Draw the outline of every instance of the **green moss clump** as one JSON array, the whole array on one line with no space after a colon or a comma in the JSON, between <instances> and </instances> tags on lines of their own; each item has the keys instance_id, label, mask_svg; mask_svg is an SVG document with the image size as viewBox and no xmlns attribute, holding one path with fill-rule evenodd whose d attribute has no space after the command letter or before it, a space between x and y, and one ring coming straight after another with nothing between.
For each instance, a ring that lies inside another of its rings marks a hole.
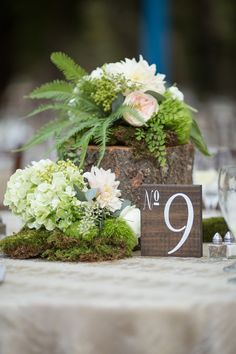
<instances>
[{"instance_id":1,"label":"green moss clump","mask_svg":"<svg viewBox=\"0 0 236 354\"><path fill-rule=\"evenodd\" d=\"M128 257L137 243L137 239L133 231L130 227L124 220L119 218L113 219L114 218L110 218L105 220L103 227L101 231L101 237L106 245L110 245L118 247L122 249L124 249Z\"/></svg>"},{"instance_id":2,"label":"green moss clump","mask_svg":"<svg viewBox=\"0 0 236 354\"><path fill-rule=\"evenodd\" d=\"M131 255L133 249L137 242L136 238L132 230L124 220L121 219L107 218L99 234L97 228L91 229L91 237L85 237L77 235L65 236L58 235L55 239L55 235L50 237L49 240L53 246L53 247L45 251L42 255L43 258L54 261L68 261L72 262L81 261L91 262L96 261L105 261L123 258Z\"/></svg>"},{"instance_id":3,"label":"green moss clump","mask_svg":"<svg viewBox=\"0 0 236 354\"><path fill-rule=\"evenodd\" d=\"M5 254L13 258L24 259L40 256L48 247L47 240L50 234L50 232L44 229L37 230L33 229L24 228L19 232L7 237L0 241L0 250Z\"/></svg>"},{"instance_id":4,"label":"green moss clump","mask_svg":"<svg viewBox=\"0 0 236 354\"><path fill-rule=\"evenodd\" d=\"M59 249L55 248L49 249L42 254L42 258L45 258L50 261L66 261L70 262L83 261L96 261L97 259L93 257L90 256L94 254L93 250L90 250L89 247L83 246L75 246L77 247L73 247L66 249Z\"/></svg>"},{"instance_id":5,"label":"green moss clump","mask_svg":"<svg viewBox=\"0 0 236 354\"><path fill-rule=\"evenodd\" d=\"M79 221L74 223L66 230L66 235L73 237L77 239L91 241L97 237L99 233L99 228L96 226L95 225L89 228L87 232L83 233L81 233L80 228L80 223Z\"/></svg>"},{"instance_id":6,"label":"green moss clump","mask_svg":"<svg viewBox=\"0 0 236 354\"><path fill-rule=\"evenodd\" d=\"M203 220L203 242L212 242L212 239L215 233L218 232L220 233L223 238L225 234L228 230L228 227L223 217L213 217L211 218L207 218Z\"/></svg>"},{"instance_id":7,"label":"green moss clump","mask_svg":"<svg viewBox=\"0 0 236 354\"><path fill-rule=\"evenodd\" d=\"M135 128L131 126L121 125L116 125L118 126L114 126L111 130L111 135L109 139L109 145L119 145L130 146L135 139Z\"/></svg>"},{"instance_id":8,"label":"green moss clump","mask_svg":"<svg viewBox=\"0 0 236 354\"><path fill-rule=\"evenodd\" d=\"M51 249L64 249L66 250L74 247L78 247L80 244L79 240L77 238L66 235L59 230L53 230L55 231L51 232L47 240L48 248Z\"/></svg>"},{"instance_id":9,"label":"green moss clump","mask_svg":"<svg viewBox=\"0 0 236 354\"><path fill-rule=\"evenodd\" d=\"M54 261L83 262L88 262L105 261L119 259L127 257L127 253L122 249L118 248L114 248L114 246L101 244L99 243L93 246L88 245L84 245L79 247L73 247L69 249L49 249L42 254L42 258L46 258L47 260Z\"/></svg>"},{"instance_id":10,"label":"green moss clump","mask_svg":"<svg viewBox=\"0 0 236 354\"><path fill-rule=\"evenodd\" d=\"M52 261L70 261L68 262L85 261L89 262L96 261L104 261L118 259L130 256L134 247L137 243L136 238L132 230L124 220L117 218L109 218L105 220L102 230L96 227L91 228L90 232L83 235L75 233L78 225L70 229L70 235L63 234L60 230L48 231L44 229L37 230L33 229L24 229L19 232L0 241L0 249L8 256L14 258L25 259L35 257L40 257Z\"/></svg>"}]
</instances>

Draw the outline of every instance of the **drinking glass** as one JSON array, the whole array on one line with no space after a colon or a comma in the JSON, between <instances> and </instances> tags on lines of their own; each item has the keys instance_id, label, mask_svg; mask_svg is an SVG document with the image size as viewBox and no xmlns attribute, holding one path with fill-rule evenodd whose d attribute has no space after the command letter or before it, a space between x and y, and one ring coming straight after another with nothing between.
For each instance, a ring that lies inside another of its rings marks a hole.
<instances>
[{"instance_id":1,"label":"drinking glass","mask_svg":"<svg viewBox=\"0 0 236 354\"><path fill-rule=\"evenodd\" d=\"M203 204L208 217L217 215L219 213L216 211L218 204L218 172L222 166L226 165L233 164L233 160L230 149L225 147L209 147L209 151L212 153L212 157L206 157L198 153L195 154L195 158L193 174L193 180L195 184L202 184L202 192Z\"/></svg>"},{"instance_id":2,"label":"drinking glass","mask_svg":"<svg viewBox=\"0 0 236 354\"><path fill-rule=\"evenodd\" d=\"M219 204L224 218L232 234L236 237L236 166L226 166L220 169L218 184L219 200ZM224 271L229 272L236 272L236 262L232 263L234 264L224 268ZM236 278L234 278L229 281L236 281Z\"/></svg>"},{"instance_id":3,"label":"drinking glass","mask_svg":"<svg viewBox=\"0 0 236 354\"><path fill-rule=\"evenodd\" d=\"M226 166L221 169L219 175L218 186L219 200L219 204L224 218L232 234L236 237L236 166Z\"/></svg>"}]
</instances>

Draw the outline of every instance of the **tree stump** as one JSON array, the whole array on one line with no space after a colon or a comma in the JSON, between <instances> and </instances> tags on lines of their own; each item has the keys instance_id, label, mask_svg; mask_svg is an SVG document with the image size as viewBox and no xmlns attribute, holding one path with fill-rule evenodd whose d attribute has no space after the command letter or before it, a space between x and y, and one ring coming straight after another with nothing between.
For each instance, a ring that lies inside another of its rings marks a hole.
<instances>
[{"instance_id":1,"label":"tree stump","mask_svg":"<svg viewBox=\"0 0 236 354\"><path fill-rule=\"evenodd\" d=\"M140 184L192 184L192 173L194 154L194 149L191 143L167 148L167 164L165 168L160 168L159 164L155 158L150 156L146 158L137 158L135 155L132 147L114 146L108 146L106 149L106 153L102 161L101 166L105 169L111 169L111 171L115 173L117 178L120 182L119 188L122 192L122 197L130 200L140 208L139 191ZM88 150L85 166L86 171L90 170L93 165L96 165L96 161L98 160L98 146L90 146Z\"/></svg>"}]
</instances>

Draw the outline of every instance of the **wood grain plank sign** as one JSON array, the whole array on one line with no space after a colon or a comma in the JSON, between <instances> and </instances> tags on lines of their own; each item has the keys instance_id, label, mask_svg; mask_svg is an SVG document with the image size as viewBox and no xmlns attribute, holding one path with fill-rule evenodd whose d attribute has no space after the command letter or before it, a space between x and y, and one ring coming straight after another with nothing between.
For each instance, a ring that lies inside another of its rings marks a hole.
<instances>
[{"instance_id":1,"label":"wood grain plank sign","mask_svg":"<svg viewBox=\"0 0 236 354\"><path fill-rule=\"evenodd\" d=\"M141 217L142 221L141 242L141 256L163 256L186 257L202 257L202 189L200 185L156 185L143 185L140 187L141 191Z\"/></svg>"}]
</instances>

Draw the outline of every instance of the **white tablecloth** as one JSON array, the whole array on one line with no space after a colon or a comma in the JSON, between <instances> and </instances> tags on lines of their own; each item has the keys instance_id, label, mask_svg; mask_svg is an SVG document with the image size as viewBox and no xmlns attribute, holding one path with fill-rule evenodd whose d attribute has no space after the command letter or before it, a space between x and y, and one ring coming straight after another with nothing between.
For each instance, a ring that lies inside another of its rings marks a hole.
<instances>
[{"instance_id":1,"label":"white tablecloth","mask_svg":"<svg viewBox=\"0 0 236 354\"><path fill-rule=\"evenodd\" d=\"M134 257L126 260L103 263L81 263L77 264L44 262L37 260L26 261L3 259L7 269L6 281L0 287L0 354L204 354L236 354L236 285L227 282L232 275L222 272L222 267L233 261L225 260L166 258L154 258Z\"/></svg>"}]
</instances>

